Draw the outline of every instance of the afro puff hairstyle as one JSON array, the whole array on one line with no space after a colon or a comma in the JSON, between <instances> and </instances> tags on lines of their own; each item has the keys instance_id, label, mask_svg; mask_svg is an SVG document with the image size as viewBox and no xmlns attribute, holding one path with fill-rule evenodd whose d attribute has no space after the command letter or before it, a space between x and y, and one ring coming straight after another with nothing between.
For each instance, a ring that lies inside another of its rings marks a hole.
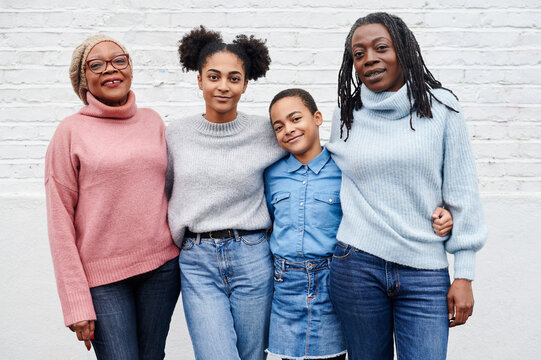
<instances>
[{"instance_id":1,"label":"afro puff hairstyle","mask_svg":"<svg viewBox=\"0 0 541 360\"><path fill-rule=\"evenodd\" d=\"M255 80L264 76L268 70L271 61L265 41L256 38L252 35L249 37L243 34L236 36L232 43L228 44L224 43L221 34L217 32L208 30L202 25L183 36L179 43L178 50L181 67L185 71L197 71L201 74L203 68L209 56L222 51L229 52L236 55L242 60L247 80Z\"/></svg>"}]
</instances>

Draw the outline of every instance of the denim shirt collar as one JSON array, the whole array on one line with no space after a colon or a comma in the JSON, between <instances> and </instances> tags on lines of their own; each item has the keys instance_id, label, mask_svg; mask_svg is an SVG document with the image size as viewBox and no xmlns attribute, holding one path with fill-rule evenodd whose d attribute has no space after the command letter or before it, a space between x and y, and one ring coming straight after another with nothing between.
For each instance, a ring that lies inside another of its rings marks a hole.
<instances>
[{"instance_id":1,"label":"denim shirt collar","mask_svg":"<svg viewBox=\"0 0 541 360\"><path fill-rule=\"evenodd\" d=\"M330 155L326 147L323 147L322 151L313 159L307 164L306 164L308 168L312 170L317 175L325 165L330 159ZM287 160L287 168L289 172L294 172L298 170L305 165L298 161L292 153Z\"/></svg>"}]
</instances>

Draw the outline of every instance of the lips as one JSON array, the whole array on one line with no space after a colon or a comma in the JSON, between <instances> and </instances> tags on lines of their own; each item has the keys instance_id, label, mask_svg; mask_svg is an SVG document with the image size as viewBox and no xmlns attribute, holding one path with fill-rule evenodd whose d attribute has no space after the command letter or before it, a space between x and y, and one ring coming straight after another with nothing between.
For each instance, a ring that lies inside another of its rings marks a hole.
<instances>
[{"instance_id":1,"label":"lips","mask_svg":"<svg viewBox=\"0 0 541 360\"><path fill-rule=\"evenodd\" d=\"M114 87L120 85L118 84L122 83L122 80L117 78L113 78L115 79L108 79L103 82L102 81L102 86L110 87Z\"/></svg>"},{"instance_id":2,"label":"lips","mask_svg":"<svg viewBox=\"0 0 541 360\"><path fill-rule=\"evenodd\" d=\"M290 143L294 142L298 139L304 135L302 134L301 134L287 140L286 143Z\"/></svg>"},{"instance_id":3,"label":"lips","mask_svg":"<svg viewBox=\"0 0 541 360\"><path fill-rule=\"evenodd\" d=\"M219 101L228 101L230 98L231 97L221 96L215 96L215 98Z\"/></svg>"},{"instance_id":4,"label":"lips","mask_svg":"<svg viewBox=\"0 0 541 360\"><path fill-rule=\"evenodd\" d=\"M383 69L376 69L368 71L364 74L364 77L369 79L378 77L379 75L383 74L386 70L382 68Z\"/></svg>"}]
</instances>

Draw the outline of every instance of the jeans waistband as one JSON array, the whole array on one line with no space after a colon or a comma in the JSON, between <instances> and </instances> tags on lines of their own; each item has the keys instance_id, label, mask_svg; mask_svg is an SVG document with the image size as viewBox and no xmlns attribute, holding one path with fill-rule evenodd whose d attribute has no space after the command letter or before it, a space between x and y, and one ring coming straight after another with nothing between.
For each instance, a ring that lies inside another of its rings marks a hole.
<instances>
[{"instance_id":1,"label":"jeans waistband","mask_svg":"<svg viewBox=\"0 0 541 360\"><path fill-rule=\"evenodd\" d=\"M279 268L283 271L292 270L298 270L315 271L330 267L332 257L328 257L308 260L304 261L297 262L275 257L274 262L275 267Z\"/></svg>"}]
</instances>

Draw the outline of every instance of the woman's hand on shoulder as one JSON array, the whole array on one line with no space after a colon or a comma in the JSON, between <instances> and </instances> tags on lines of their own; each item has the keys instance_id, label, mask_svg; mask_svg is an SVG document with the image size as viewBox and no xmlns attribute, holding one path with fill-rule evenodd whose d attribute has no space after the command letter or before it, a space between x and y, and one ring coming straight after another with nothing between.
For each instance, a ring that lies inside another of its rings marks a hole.
<instances>
[{"instance_id":1,"label":"woman's hand on shoulder","mask_svg":"<svg viewBox=\"0 0 541 360\"><path fill-rule=\"evenodd\" d=\"M465 324L468 319L473 313L474 301L473 292L471 284L471 280L463 279L455 279L452 284L448 292L447 298L449 318L449 327L452 327Z\"/></svg>"},{"instance_id":2,"label":"woman's hand on shoulder","mask_svg":"<svg viewBox=\"0 0 541 360\"><path fill-rule=\"evenodd\" d=\"M441 207L437 207L432 215L433 221L433 229L436 234L441 237L447 236L451 232L453 225L453 221L451 213L448 210Z\"/></svg>"},{"instance_id":3,"label":"woman's hand on shoulder","mask_svg":"<svg viewBox=\"0 0 541 360\"><path fill-rule=\"evenodd\" d=\"M85 320L73 324L69 326L69 329L74 332L75 332L79 341L83 341L86 347L90 352L91 346L90 339L94 339L95 320Z\"/></svg>"}]
</instances>

